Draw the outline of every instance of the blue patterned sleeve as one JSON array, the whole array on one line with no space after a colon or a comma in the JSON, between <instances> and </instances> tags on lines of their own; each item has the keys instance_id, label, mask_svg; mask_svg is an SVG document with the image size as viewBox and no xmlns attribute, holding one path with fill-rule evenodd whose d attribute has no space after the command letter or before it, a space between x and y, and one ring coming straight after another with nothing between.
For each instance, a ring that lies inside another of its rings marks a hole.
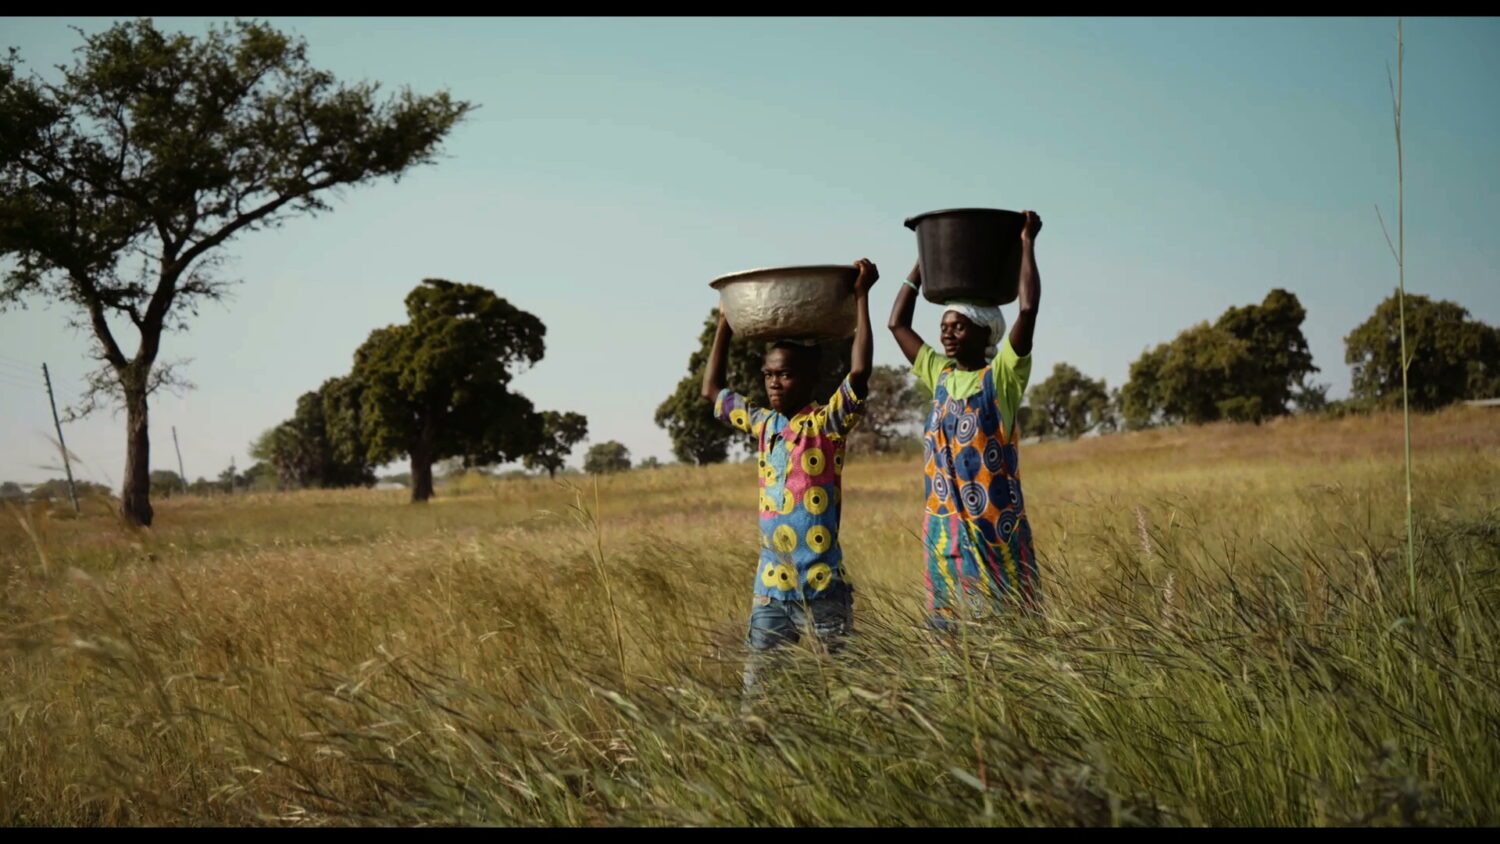
<instances>
[{"instance_id":1,"label":"blue patterned sleeve","mask_svg":"<svg viewBox=\"0 0 1500 844\"><path fill-rule=\"evenodd\" d=\"M721 422L743 432L758 435L770 412L764 409L757 407L742 395L725 388L721 390L715 402L714 415Z\"/></svg>"},{"instance_id":2,"label":"blue patterned sleeve","mask_svg":"<svg viewBox=\"0 0 1500 844\"><path fill-rule=\"evenodd\" d=\"M864 411L864 401L857 397L848 376L846 376L823 410L822 431L832 438L843 438L858 426Z\"/></svg>"}]
</instances>

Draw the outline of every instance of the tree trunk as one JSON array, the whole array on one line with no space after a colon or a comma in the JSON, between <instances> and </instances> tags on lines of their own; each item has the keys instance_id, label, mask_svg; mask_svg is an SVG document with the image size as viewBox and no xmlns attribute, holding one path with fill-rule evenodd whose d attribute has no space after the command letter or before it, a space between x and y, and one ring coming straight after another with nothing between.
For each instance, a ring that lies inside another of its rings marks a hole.
<instances>
[{"instance_id":1,"label":"tree trunk","mask_svg":"<svg viewBox=\"0 0 1500 844\"><path fill-rule=\"evenodd\" d=\"M419 443L412 448L410 455L410 468L412 480L412 495L411 499L413 503L424 503L434 495L432 467L433 463L430 450L425 443Z\"/></svg>"},{"instance_id":2,"label":"tree trunk","mask_svg":"<svg viewBox=\"0 0 1500 844\"><path fill-rule=\"evenodd\" d=\"M154 513L149 499L150 485L150 452L147 393L144 383L137 385L130 383L130 379L122 379L127 413L127 454L121 508L122 517L131 525L150 527Z\"/></svg>"}]
</instances>

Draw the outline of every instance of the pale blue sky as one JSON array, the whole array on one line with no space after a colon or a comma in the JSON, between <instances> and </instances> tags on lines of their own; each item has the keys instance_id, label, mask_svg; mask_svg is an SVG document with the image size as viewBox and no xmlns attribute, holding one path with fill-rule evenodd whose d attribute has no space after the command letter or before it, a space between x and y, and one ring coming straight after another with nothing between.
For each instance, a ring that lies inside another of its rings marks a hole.
<instances>
[{"instance_id":1,"label":"pale blue sky","mask_svg":"<svg viewBox=\"0 0 1500 844\"><path fill-rule=\"evenodd\" d=\"M676 384L715 296L706 284L717 275L758 266L874 260L884 273L871 310L878 327L916 252L903 218L932 209L969 206L1038 209L1046 223L1038 248L1044 293L1034 361L1038 378L1063 359L1116 387L1143 349L1280 285L1295 291L1309 312L1304 327L1323 380L1347 393L1342 337L1393 289L1397 277L1372 208L1379 201L1394 225L1395 160L1385 66L1395 55L1395 19L454 19L272 19L309 40L311 61L347 80L367 78L428 93L444 87L482 107L452 133L443 160L400 181L349 192L332 213L233 241L229 273L244 280L227 306L209 306L188 333L167 337L162 357L194 359L186 373L199 387L181 398L159 395L152 410L154 468L176 468L169 426L177 426L189 476L216 475L260 432L290 415L297 395L349 369L352 352L372 328L404 319L402 297L425 276L486 285L546 322L547 357L515 384L540 407L585 412L595 442L618 438L638 457L670 458L668 437L652 423L653 408ZM1500 21L1414 18L1406 22L1407 272L1409 290L1456 300L1490 323L1500 323L1495 221L1500 218ZM67 331L62 307L0 313L0 479L42 480L51 423L34 367L48 361L70 402L88 366L86 337ZM78 41L69 24L99 31L107 19L0 19L0 46L16 45L33 68L61 63ZM107 414L66 427L70 447L87 462L80 474L115 486L124 466L124 422ZM901 364L898 347L879 329L875 362ZM208 19L159 19L162 28L201 31ZM939 310L923 302L918 329L932 335Z\"/></svg>"}]
</instances>

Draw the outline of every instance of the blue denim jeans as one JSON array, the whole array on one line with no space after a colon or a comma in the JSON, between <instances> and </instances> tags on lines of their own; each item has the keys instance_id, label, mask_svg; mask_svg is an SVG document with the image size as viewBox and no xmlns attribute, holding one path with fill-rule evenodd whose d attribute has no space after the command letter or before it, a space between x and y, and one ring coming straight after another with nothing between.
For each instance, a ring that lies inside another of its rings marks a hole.
<instances>
[{"instance_id":1,"label":"blue denim jeans","mask_svg":"<svg viewBox=\"0 0 1500 844\"><path fill-rule=\"evenodd\" d=\"M854 589L852 585L839 583L826 593L808 601L782 601L757 597L751 612L746 642L749 652L744 674L744 707L748 708L751 699L759 690L758 680L774 651L784 646L799 643L802 633L807 632L829 653L837 653L853 631L853 607Z\"/></svg>"}]
</instances>

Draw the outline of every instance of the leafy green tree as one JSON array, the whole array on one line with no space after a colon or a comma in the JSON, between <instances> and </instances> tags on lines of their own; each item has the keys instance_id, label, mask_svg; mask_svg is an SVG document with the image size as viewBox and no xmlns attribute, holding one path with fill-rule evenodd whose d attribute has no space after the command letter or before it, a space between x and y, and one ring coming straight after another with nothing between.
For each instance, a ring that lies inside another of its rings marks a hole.
<instances>
[{"instance_id":1,"label":"leafy green tree","mask_svg":"<svg viewBox=\"0 0 1500 844\"><path fill-rule=\"evenodd\" d=\"M35 297L69 304L90 331L101 364L79 413L88 413L102 398L120 401L126 410L127 450L121 511L127 522L151 524L148 398L159 386L186 385L158 361L163 331L184 326L204 302L221 298L227 284L213 275L221 247L238 235L277 225L295 214L331 210L324 197L329 191L398 175L433 158L443 138L471 107L442 93L425 98L408 92L379 102L374 84L343 85L307 63L305 44L262 24L242 21L199 38L161 32L148 20L137 20L85 37L79 58L56 85L21 73L16 52L0 60L0 254L10 264L0 290L0 306ZM132 352L119 331L133 328L140 340Z\"/></svg>"},{"instance_id":2,"label":"leafy green tree","mask_svg":"<svg viewBox=\"0 0 1500 844\"><path fill-rule=\"evenodd\" d=\"M366 457L367 448L358 426L360 386L350 378L333 378L325 381L318 390L305 393L299 397L294 417L265 432L251 446L250 455L272 467L282 488L295 488L369 486L375 482L374 469Z\"/></svg>"},{"instance_id":3,"label":"leafy green tree","mask_svg":"<svg viewBox=\"0 0 1500 844\"><path fill-rule=\"evenodd\" d=\"M1120 410L1127 427L1137 428L1164 423L1199 424L1223 419L1256 422L1290 412L1289 403L1300 397L1312 401L1317 389L1306 386L1306 376L1317 371L1300 328L1306 313L1293 293L1274 288L1260 304L1227 309L1214 324L1204 322L1184 330L1173 340L1146 352L1132 364L1130 378L1120 394Z\"/></svg>"},{"instance_id":4,"label":"leafy green tree","mask_svg":"<svg viewBox=\"0 0 1500 844\"><path fill-rule=\"evenodd\" d=\"M1289 412L1289 403L1300 395L1306 398L1305 378L1320 370L1313 363L1306 339L1300 328L1307 314L1294 293L1278 288L1270 291L1260 304L1229 308L1217 319L1216 326L1248 344L1251 354L1235 373L1221 400L1237 398L1249 400L1259 399L1258 407L1264 416L1280 416Z\"/></svg>"},{"instance_id":5,"label":"leafy green tree","mask_svg":"<svg viewBox=\"0 0 1500 844\"><path fill-rule=\"evenodd\" d=\"M319 388L323 417L323 429L326 442L326 467L321 485L339 487L372 485L375 481L374 468L368 458L369 447L364 437L362 416L363 384L356 378L345 376L326 380Z\"/></svg>"},{"instance_id":6,"label":"leafy green tree","mask_svg":"<svg viewBox=\"0 0 1500 844\"><path fill-rule=\"evenodd\" d=\"M919 431L930 408L931 397L907 367L877 365L871 372L862 420L849 437L850 449L880 453L890 453L896 451Z\"/></svg>"},{"instance_id":7,"label":"leafy green tree","mask_svg":"<svg viewBox=\"0 0 1500 844\"><path fill-rule=\"evenodd\" d=\"M726 461L732 442L748 449L754 447L749 435L732 430L715 419L711 403L704 401L701 394L703 370L707 363L717 328L718 310L714 308L706 319L699 340L699 348L688 357L688 374L681 379L673 393L656 408L655 423L667 431L672 441L674 455L684 463L704 465ZM761 370L767 344L736 338L731 341L727 365L728 384L759 406L769 406ZM817 401L823 401L832 394L849 371L853 340L849 339L821 344L820 350L820 372L813 391Z\"/></svg>"},{"instance_id":8,"label":"leafy green tree","mask_svg":"<svg viewBox=\"0 0 1500 844\"><path fill-rule=\"evenodd\" d=\"M0 484L0 499L10 499L23 498L26 494L24 488L15 482L10 481L6 481Z\"/></svg>"},{"instance_id":9,"label":"leafy green tree","mask_svg":"<svg viewBox=\"0 0 1500 844\"><path fill-rule=\"evenodd\" d=\"M237 472L235 466L232 464L221 471L217 479L217 487L227 493L232 493L248 486L245 477Z\"/></svg>"},{"instance_id":10,"label":"leafy green tree","mask_svg":"<svg viewBox=\"0 0 1500 844\"><path fill-rule=\"evenodd\" d=\"M34 500L70 500L68 482L61 478L55 478L35 486L28 492L28 497ZM110 490L101 484L80 480L76 480L74 485L80 500L97 497L108 498L112 497Z\"/></svg>"},{"instance_id":11,"label":"leafy green tree","mask_svg":"<svg viewBox=\"0 0 1500 844\"><path fill-rule=\"evenodd\" d=\"M262 461L255 463L245 471L242 477L246 488L257 491L271 491L278 488L278 480L276 470L271 464Z\"/></svg>"},{"instance_id":12,"label":"leafy green tree","mask_svg":"<svg viewBox=\"0 0 1500 844\"><path fill-rule=\"evenodd\" d=\"M1105 424L1111 416L1110 395L1104 381L1089 378L1070 364L1058 362L1050 376L1030 389L1028 399L1033 414L1031 432L1039 434L1051 433L1074 439Z\"/></svg>"},{"instance_id":13,"label":"leafy green tree","mask_svg":"<svg viewBox=\"0 0 1500 844\"><path fill-rule=\"evenodd\" d=\"M636 467L638 469L651 469L660 468L662 465L658 459L653 455L645 458L638 463Z\"/></svg>"},{"instance_id":14,"label":"leafy green tree","mask_svg":"<svg viewBox=\"0 0 1500 844\"><path fill-rule=\"evenodd\" d=\"M1462 399L1500 397L1500 329L1471 318L1467 310L1455 302L1408 294L1404 302L1410 367L1407 374L1410 401L1413 408L1433 409ZM1398 318L1400 304L1395 294L1379 304L1372 315L1345 338L1346 362L1352 366L1352 391L1354 398L1379 406L1399 405L1401 398L1401 343Z\"/></svg>"},{"instance_id":15,"label":"leafy green tree","mask_svg":"<svg viewBox=\"0 0 1500 844\"><path fill-rule=\"evenodd\" d=\"M588 424L585 416L571 412L545 411L541 415L542 432L540 441L534 450L522 459L526 469L547 471L550 477L555 478L557 471L565 466L565 460L576 444L587 438Z\"/></svg>"},{"instance_id":16,"label":"leafy green tree","mask_svg":"<svg viewBox=\"0 0 1500 844\"><path fill-rule=\"evenodd\" d=\"M1154 348L1146 351L1130 365L1128 382L1120 390L1120 407L1122 419L1126 428L1136 430L1151 427L1161 422L1163 401L1160 388L1160 373L1166 358L1167 344L1159 344Z\"/></svg>"},{"instance_id":17,"label":"leafy green tree","mask_svg":"<svg viewBox=\"0 0 1500 844\"><path fill-rule=\"evenodd\" d=\"M153 470L150 475L151 493L153 497L169 497L176 494L181 494L185 489L185 482L177 473L169 470Z\"/></svg>"},{"instance_id":18,"label":"leafy green tree","mask_svg":"<svg viewBox=\"0 0 1500 844\"><path fill-rule=\"evenodd\" d=\"M378 465L404 455L410 459L413 502L424 502L433 495L432 464L450 457L460 457L464 467L500 464L535 453L543 433L542 419L528 399L508 389L515 369L535 364L543 358L545 327L537 317L514 306L485 287L427 278L405 298L409 322L375 330L356 352L352 377L361 384L361 420L368 461Z\"/></svg>"},{"instance_id":19,"label":"leafy green tree","mask_svg":"<svg viewBox=\"0 0 1500 844\"><path fill-rule=\"evenodd\" d=\"M605 474L628 471L631 467L628 449L616 440L593 445L588 451L584 461L584 470L590 474Z\"/></svg>"},{"instance_id":20,"label":"leafy green tree","mask_svg":"<svg viewBox=\"0 0 1500 844\"><path fill-rule=\"evenodd\" d=\"M1101 433L1111 433L1120 430L1123 426L1123 401L1121 389L1117 387L1110 390L1108 404L1099 421L1099 429Z\"/></svg>"}]
</instances>

